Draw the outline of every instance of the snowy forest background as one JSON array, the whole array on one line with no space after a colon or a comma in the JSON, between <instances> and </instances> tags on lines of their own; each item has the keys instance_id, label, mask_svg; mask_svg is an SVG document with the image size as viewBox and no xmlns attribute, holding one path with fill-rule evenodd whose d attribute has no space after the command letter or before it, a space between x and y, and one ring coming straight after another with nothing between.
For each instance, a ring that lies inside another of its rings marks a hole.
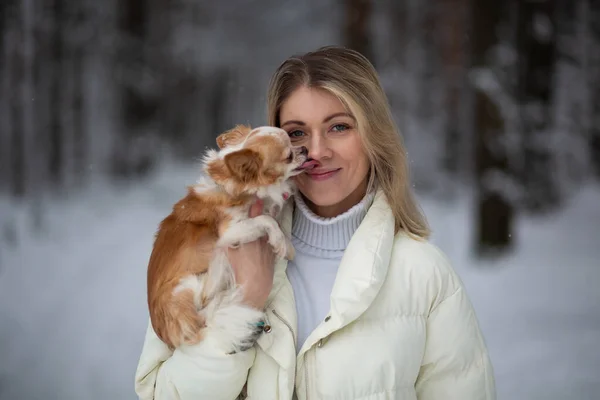
<instances>
[{"instance_id":1,"label":"snowy forest background","mask_svg":"<svg viewBox=\"0 0 600 400\"><path fill-rule=\"evenodd\" d=\"M237 123L264 124L267 81L285 57L329 44L344 44L366 54L378 69L408 148L414 184L434 231L433 239L450 257L466 285L478 313L496 370L500 399L600 399L600 311L600 186L600 0L261 0L214 1L198 0L1 0L0 11L0 321L0 399L133 399L133 376L146 324L145 270L156 225L197 174L197 159L218 134Z\"/></svg>"}]
</instances>

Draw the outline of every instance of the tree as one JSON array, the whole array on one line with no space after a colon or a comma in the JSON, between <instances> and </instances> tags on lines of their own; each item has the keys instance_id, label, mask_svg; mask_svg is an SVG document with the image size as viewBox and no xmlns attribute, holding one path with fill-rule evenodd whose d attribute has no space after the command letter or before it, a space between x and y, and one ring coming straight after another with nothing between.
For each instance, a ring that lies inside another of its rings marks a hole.
<instances>
[{"instance_id":1,"label":"tree","mask_svg":"<svg viewBox=\"0 0 600 400\"><path fill-rule=\"evenodd\" d=\"M371 45L370 44L371 40L370 33L372 7L371 0L346 0L346 4L344 28L344 36L348 47L359 52L369 59L373 63L375 62Z\"/></svg>"},{"instance_id":2,"label":"tree","mask_svg":"<svg viewBox=\"0 0 600 400\"><path fill-rule=\"evenodd\" d=\"M589 30L589 42L590 67L589 69L591 76L589 76L590 87L589 100L591 107L590 114L592 119L590 125L589 137L590 155L592 162L593 171L596 177L600 180L600 53L600 1L596 0L583 0L588 3L589 17L587 27Z\"/></svg>"},{"instance_id":3,"label":"tree","mask_svg":"<svg viewBox=\"0 0 600 400\"><path fill-rule=\"evenodd\" d=\"M149 22L150 4L149 0L122 0L117 3L117 30L119 41L115 54L115 73L118 95L118 130L115 135L112 152L111 171L114 176L127 178L146 174L154 164L155 160L150 148L151 131L158 105L158 101L154 94L155 77L150 74L147 56L147 36L150 29Z\"/></svg>"},{"instance_id":4,"label":"tree","mask_svg":"<svg viewBox=\"0 0 600 400\"><path fill-rule=\"evenodd\" d=\"M445 169L451 173L458 173L464 165L461 161L463 149L462 142L466 136L460 134L462 127L462 116L464 109L464 105L467 62L466 40L468 29L468 17L469 4L468 0L436 0L436 39L441 59L441 72L443 76L445 91L445 149L443 162Z\"/></svg>"},{"instance_id":5,"label":"tree","mask_svg":"<svg viewBox=\"0 0 600 400\"><path fill-rule=\"evenodd\" d=\"M54 8L55 0L45 0L34 7L34 35L35 49L34 53L35 61L32 66L33 82L35 96L33 100L34 110L33 132L34 140L28 151L33 155L29 161L31 169L36 171L35 176L41 181L35 184L41 188L62 181L59 164L62 157L62 124L59 118L52 118L52 112L62 112L52 101L59 97L60 83L53 80L62 78L57 72L56 56L55 52L60 44L59 25L55 20L56 12ZM52 158L54 165L50 165ZM49 174L52 170L54 175Z\"/></svg>"},{"instance_id":6,"label":"tree","mask_svg":"<svg viewBox=\"0 0 600 400\"><path fill-rule=\"evenodd\" d=\"M9 102L8 77L9 69L7 68L8 60L8 16L8 1L0 2L0 190L9 190L8 182L10 182L10 176L9 150L11 143L9 134L9 119L8 108Z\"/></svg>"},{"instance_id":7,"label":"tree","mask_svg":"<svg viewBox=\"0 0 600 400\"><path fill-rule=\"evenodd\" d=\"M11 144L10 160L11 168L11 191L14 196L19 197L25 196L26 192L26 175L25 133L23 111L23 90L25 83L25 73L24 69L25 63L22 43L24 39L24 26L20 9L14 1L7 4L7 28L8 32L6 38L7 48L8 90L8 107Z\"/></svg>"},{"instance_id":8,"label":"tree","mask_svg":"<svg viewBox=\"0 0 600 400\"><path fill-rule=\"evenodd\" d=\"M398 119L398 123L409 150L413 155L427 152L427 157L411 157L411 174L420 190L433 191L444 194L448 188L444 185L445 179L440 179L440 168L444 162L444 148L446 143L439 139L444 136L445 122L444 104L445 98L444 78L442 72L442 57L440 53L440 40L437 30L441 15L432 2L419 2L403 0L389 0L387 4L391 33L388 37L390 57L383 66L385 70L382 76L386 89L389 93L391 106Z\"/></svg>"},{"instance_id":9,"label":"tree","mask_svg":"<svg viewBox=\"0 0 600 400\"><path fill-rule=\"evenodd\" d=\"M384 53L385 57L380 58L381 66L386 69L382 73L388 72L392 76L385 82L386 75L381 75L384 79L384 85L387 83L386 89L392 109L397 118L398 125L403 135L407 135L409 131L408 117L409 99L405 89L405 81L410 81L408 76L409 70L408 53L410 37L410 8L407 0L387 0L385 7L389 20L388 24L390 28L385 41L386 45Z\"/></svg>"},{"instance_id":10,"label":"tree","mask_svg":"<svg viewBox=\"0 0 600 400\"><path fill-rule=\"evenodd\" d=\"M88 14L87 16L86 0L80 0L76 2L70 2L70 8L72 19L70 26L70 39L69 54L68 58L72 83L72 87L70 92L71 122L73 140L72 153L74 174L76 182L81 186L87 170L86 166L88 158L88 145L86 125L85 91L86 63L86 46L90 44L85 42Z\"/></svg>"},{"instance_id":11,"label":"tree","mask_svg":"<svg viewBox=\"0 0 600 400\"><path fill-rule=\"evenodd\" d=\"M208 132L209 142L205 144L213 147L217 137L222 132L228 129L232 124L227 118L226 112L227 110L227 103L229 92L229 83L231 80L233 75L229 69L225 68L221 68L213 74L215 75L211 92L211 98L209 102L209 115L211 119Z\"/></svg>"},{"instance_id":12,"label":"tree","mask_svg":"<svg viewBox=\"0 0 600 400\"><path fill-rule=\"evenodd\" d=\"M426 2L418 2L413 10L415 19L416 37L415 44L419 43L414 50L415 57L413 66L413 70L419 82L419 93L408 94L417 98L413 111L418 121L418 129L428 132L437 139L438 135L443 133L444 118L438 110L444 106L444 96L443 81L441 77L442 65L439 49L439 42L436 37L436 9ZM433 166L437 171L443 160L442 151L444 145L439 145L434 154L435 159ZM432 152L434 143L430 143L431 147Z\"/></svg>"},{"instance_id":13,"label":"tree","mask_svg":"<svg viewBox=\"0 0 600 400\"><path fill-rule=\"evenodd\" d=\"M65 15L64 9L65 5L65 0L53 0L52 29L52 34L51 49L49 67L51 70L49 101L50 111L50 121L49 134L50 138L49 147L49 161L48 168L50 180L54 186L58 186L63 183L65 164L64 146L65 136L64 128L62 119L64 107L63 106L64 82L63 78L64 58L64 43L65 39L64 35Z\"/></svg>"},{"instance_id":14,"label":"tree","mask_svg":"<svg viewBox=\"0 0 600 400\"><path fill-rule=\"evenodd\" d=\"M514 214L510 196L507 192L507 183L510 179L509 168L509 159L505 144L507 122L501 104L501 97L491 89L502 87L494 60L493 53L500 40L497 34L503 18L506 13L505 4L483 0L473 0L471 9L472 69L477 73L473 83L475 95L474 125L475 145L476 240L475 247L477 255L485 255L491 252L499 252L507 250L512 244L512 229Z\"/></svg>"},{"instance_id":15,"label":"tree","mask_svg":"<svg viewBox=\"0 0 600 400\"><path fill-rule=\"evenodd\" d=\"M553 82L556 60L556 22L554 1L518 0L517 25L517 50L519 61L517 85L517 97L521 112L520 119L523 154L523 168L519 173L523 187L528 188L524 193L524 207L529 210L544 211L559 204L559 190L553 177L554 163L551 142L553 117L552 113L553 99Z\"/></svg>"}]
</instances>

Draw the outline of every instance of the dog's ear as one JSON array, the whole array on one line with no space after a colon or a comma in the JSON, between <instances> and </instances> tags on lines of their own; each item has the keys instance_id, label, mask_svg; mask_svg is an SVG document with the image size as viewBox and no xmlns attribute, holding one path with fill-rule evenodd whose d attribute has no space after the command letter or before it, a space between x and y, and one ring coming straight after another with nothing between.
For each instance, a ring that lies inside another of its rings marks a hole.
<instances>
[{"instance_id":1,"label":"dog's ear","mask_svg":"<svg viewBox=\"0 0 600 400\"><path fill-rule=\"evenodd\" d=\"M247 183L257 179L262 163L262 158L259 153L250 149L244 149L228 154L224 157L224 161L227 168L230 172L232 176L241 182Z\"/></svg>"},{"instance_id":2,"label":"dog's ear","mask_svg":"<svg viewBox=\"0 0 600 400\"><path fill-rule=\"evenodd\" d=\"M217 137L216 142L219 149L223 149L224 147L233 145L241 143L246 136L250 133L251 129L248 125L236 125L235 127L223 133Z\"/></svg>"}]
</instances>

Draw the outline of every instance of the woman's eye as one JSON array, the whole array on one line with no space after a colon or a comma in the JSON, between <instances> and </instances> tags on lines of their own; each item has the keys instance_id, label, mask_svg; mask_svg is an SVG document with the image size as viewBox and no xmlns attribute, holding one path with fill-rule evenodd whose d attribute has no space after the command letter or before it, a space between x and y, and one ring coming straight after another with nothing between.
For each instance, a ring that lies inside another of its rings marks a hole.
<instances>
[{"instance_id":1,"label":"woman's eye","mask_svg":"<svg viewBox=\"0 0 600 400\"><path fill-rule=\"evenodd\" d=\"M332 127L332 130L340 132L349 129L349 127L347 125L343 124L337 124Z\"/></svg>"},{"instance_id":2,"label":"woman's eye","mask_svg":"<svg viewBox=\"0 0 600 400\"><path fill-rule=\"evenodd\" d=\"M303 131L299 130L293 130L295 131L290 131L288 134L292 142L296 142L302 140L304 140L305 136L306 136Z\"/></svg>"}]
</instances>

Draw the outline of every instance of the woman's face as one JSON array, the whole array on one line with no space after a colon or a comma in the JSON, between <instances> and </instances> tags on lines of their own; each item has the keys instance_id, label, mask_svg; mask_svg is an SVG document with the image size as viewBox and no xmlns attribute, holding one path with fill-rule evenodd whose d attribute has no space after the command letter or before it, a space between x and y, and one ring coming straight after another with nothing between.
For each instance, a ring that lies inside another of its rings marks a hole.
<instances>
[{"instance_id":1,"label":"woman's face","mask_svg":"<svg viewBox=\"0 0 600 400\"><path fill-rule=\"evenodd\" d=\"M369 161L356 128L356 121L336 96L322 89L299 87L282 105L279 116L282 128L287 131L294 145L307 147L309 158L315 160L316 167L294 178L299 189L306 199L309 206L317 215L328 218L336 216L348 210L362 199L366 192L369 167Z\"/></svg>"}]
</instances>

